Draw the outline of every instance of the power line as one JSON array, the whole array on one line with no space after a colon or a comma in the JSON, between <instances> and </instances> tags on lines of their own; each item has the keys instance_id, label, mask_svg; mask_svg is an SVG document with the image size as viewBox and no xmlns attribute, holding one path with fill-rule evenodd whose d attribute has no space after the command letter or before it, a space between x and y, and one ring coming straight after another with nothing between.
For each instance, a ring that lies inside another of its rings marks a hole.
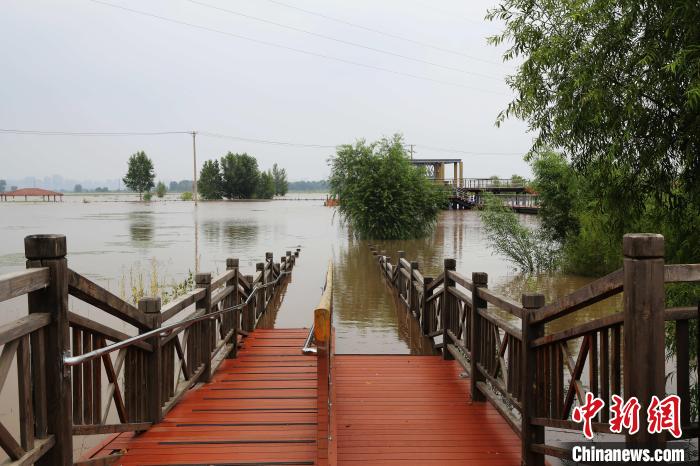
<instances>
[{"instance_id":1,"label":"power line","mask_svg":"<svg viewBox=\"0 0 700 466\"><path fill-rule=\"evenodd\" d=\"M215 33L271 47L278 48L316 57L383 72L408 77L415 79L429 81L446 85L483 92L501 95L509 95L504 93L496 91L468 86L453 82L441 80L415 74L402 72L382 67L354 61L297 48L253 38L234 33L174 19L126 7L99 0L88 0L97 4L164 21L197 29Z\"/></svg>"},{"instance_id":2,"label":"power line","mask_svg":"<svg viewBox=\"0 0 700 466\"><path fill-rule=\"evenodd\" d=\"M287 142L289 141L283 141L260 139L241 137L208 132L198 132L199 135L225 139L236 140L246 142L275 145L309 148L313 148L334 149L338 146L334 145L310 144Z\"/></svg>"},{"instance_id":3,"label":"power line","mask_svg":"<svg viewBox=\"0 0 700 466\"><path fill-rule=\"evenodd\" d=\"M183 131L161 131L139 132L100 132L82 131L78 132L62 131L23 130L19 129L0 129L0 133L8 134L29 135L52 136L155 136L181 134L191 134L191 132Z\"/></svg>"},{"instance_id":4,"label":"power line","mask_svg":"<svg viewBox=\"0 0 700 466\"><path fill-rule=\"evenodd\" d=\"M503 63L484 59L455 50L431 44L406 37L348 21L303 8L280 1L276 0L266 0L269 2L281 6L299 11L311 15L323 18L332 21L349 26L407 42L417 45L448 53L484 63L492 64L502 66L508 66Z\"/></svg>"},{"instance_id":5,"label":"power line","mask_svg":"<svg viewBox=\"0 0 700 466\"><path fill-rule=\"evenodd\" d=\"M502 80L501 77L470 71L463 69L401 54L386 50L326 35L289 25L258 17L225 8L220 7L195 0L187 0L188 2L208 8L220 11L283 28L347 45L388 55L452 71L497 80Z\"/></svg>"}]
</instances>

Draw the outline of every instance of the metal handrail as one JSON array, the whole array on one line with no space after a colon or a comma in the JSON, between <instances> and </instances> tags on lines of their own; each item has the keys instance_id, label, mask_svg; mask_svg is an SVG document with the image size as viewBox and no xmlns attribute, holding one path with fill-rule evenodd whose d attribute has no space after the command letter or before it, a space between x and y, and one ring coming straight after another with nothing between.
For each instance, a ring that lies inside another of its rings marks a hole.
<instances>
[{"instance_id":1,"label":"metal handrail","mask_svg":"<svg viewBox=\"0 0 700 466\"><path fill-rule=\"evenodd\" d=\"M312 324L311 329L310 327L309 333L305 341L302 351L303 354L317 354L317 348L311 346L311 343L313 336L315 328L315 324Z\"/></svg>"},{"instance_id":2,"label":"metal handrail","mask_svg":"<svg viewBox=\"0 0 700 466\"><path fill-rule=\"evenodd\" d=\"M221 315L227 312L240 309L249 304L258 289L263 289L277 284L283 276L291 274L291 271L283 271L275 280L265 284L256 284L251 291L248 297L244 302L218 311L187 319L152 330L144 333L77 356L72 356L68 355L64 356L64 365L69 366L76 366L103 356L117 350L131 346L137 343L157 336L164 337L170 335L174 330L179 329L186 328L196 323L207 320L212 320Z\"/></svg>"}]
</instances>

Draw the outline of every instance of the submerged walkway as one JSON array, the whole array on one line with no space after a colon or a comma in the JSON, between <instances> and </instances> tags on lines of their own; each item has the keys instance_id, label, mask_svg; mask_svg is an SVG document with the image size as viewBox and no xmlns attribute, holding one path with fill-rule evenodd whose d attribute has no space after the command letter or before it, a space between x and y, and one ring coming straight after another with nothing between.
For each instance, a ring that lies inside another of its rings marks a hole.
<instances>
[{"instance_id":1,"label":"submerged walkway","mask_svg":"<svg viewBox=\"0 0 700 466\"><path fill-rule=\"evenodd\" d=\"M300 354L308 329L257 330L248 337L237 359L227 360L222 364L211 382L191 391L160 423L141 435L121 434L104 446L99 455L121 450L126 452L117 464L130 465L192 465L215 464L242 465L317 465L317 357ZM460 377L460 366L454 361L446 361L437 356L407 356L339 355L334 358L334 377L336 393L337 453L337 464L434 465L520 465L520 441L496 410L488 403L470 403L469 380Z\"/></svg>"}]
</instances>

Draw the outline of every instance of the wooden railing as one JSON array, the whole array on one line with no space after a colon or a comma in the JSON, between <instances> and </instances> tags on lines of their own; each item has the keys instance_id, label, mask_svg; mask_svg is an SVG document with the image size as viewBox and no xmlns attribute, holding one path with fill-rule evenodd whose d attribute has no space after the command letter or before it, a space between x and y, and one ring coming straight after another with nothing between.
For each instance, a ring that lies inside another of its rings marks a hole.
<instances>
[{"instance_id":1,"label":"wooden railing","mask_svg":"<svg viewBox=\"0 0 700 466\"><path fill-rule=\"evenodd\" d=\"M545 442L545 428L568 429L580 436L581 425L570 420L572 409L583 402L585 392L591 392L607 403L592 425L595 432L609 432L609 408L613 395L638 398L642 406L639 432L626 438L627 444L661 448L667 440L666 435L647 433L646 408L653 394L662 399L666 393L666 363L664 338L666 323L675 327L675 392L681 399L681 421L684 437L698 436L698 423L690 418L691 390L690 338L700 338L689 334L689 320L698 319L699 304L682 308L664 309L665 283L700 282L700 264L665 265L663 258L663 237L659 235L625 234L623 268L547 305L542 294L524 293L520 303L488 289L488 276L484 273L472 273L470 279L455 271L455 260L445 259L443 272L434 278L422 276L418 263L407 261L401 251L395 266L385 252L371 246L383 273L411 314L419 321L423 333L432 339L445 359L456 359L470 376L473 401L489 400L521 438L523 464L543 466L545 455L570 458L569 450ZM565 330L547 333L545 325L624 291L624 311L609 316L587 320Z\"/></svg>"},{"instance_id":2,"label":"wooden railing","mask_svg":"<svg viewBox=\"0 0 700 466\"><path fill-rule=\"evenodd\" d=\"M335 390L333 364L335 348L333 322L333 265L330 261L327 270L322 294L319 304L314 311L314 322L303 351L306 354L315 354L317 359L317 464L324 465L337 465L337 449L335 413ZM315 348L310 348L311 344L315 344Z\"/></svg>"},{"instance_id":3,"label":"wooden railing","mask_svg":"<svg viewBox=\"0 0 700 466\"><path fill-rule=\"evenodd\" d=\"M506 188L514 189L526 187L530 182L529 180L484 178L461 178L443 179L435 178L435 182L443 183L450 186L474 190L494 190Z\"/></svg>"},{"instance_id":4,"label":"wooden railing","mask_svg":"<svg viewBox=\"0 0 700 466\"><path fill-rule=\"evenodd\" d=\"M214 278L210 273L196 273L194 290L161 307L160 298L143 298L134 306L69 268L66 259L66 238L61 235L34 235L25 238L27 271L0 276L0 302L27 294L28 315L0 327L0 390L4 384L15 354L17 362L19 397L19 441L0 423L0 445L15 464L69 465L73 463L73 436L142 431L163 418L193 385L209 380L223 359L236 357L239 340L253 330L273 299L285 286L299 253L288 251L277 264L269 252L253 277L242 275L237 259L227 259L227 271ZM131 335L68 310L69 295L136 327L140 335ZM102 459L106 465L120 456L116 454ZM193 311L184 318L180 315L188 310Z\"/></svg>"}]
</instances>

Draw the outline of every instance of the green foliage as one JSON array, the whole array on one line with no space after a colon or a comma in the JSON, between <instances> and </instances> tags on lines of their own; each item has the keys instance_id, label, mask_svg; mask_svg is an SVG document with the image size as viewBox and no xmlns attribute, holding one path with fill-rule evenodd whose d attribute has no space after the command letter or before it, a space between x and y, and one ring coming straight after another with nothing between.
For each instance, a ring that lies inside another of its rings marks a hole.
<instances>
[{"instance_id":1,"label":"green foliage","mask_svg":"<svg viewBox=\"0 0 700 466\"><path fill-rule=\"evenodd\" d=\"M259 199L272 199L275 194L275 184L274 175L268 170L260 173L258 179L258 185L256 189L256 197Z\"/></svg>"},{"instance_id":2,"label":"green foliage","mask_svg":"<svg viewBox=\"0 0 700 466\"><path fill-rule=\"evenodd\" d=\"M107 187L99 187L94 190L97 193L105 193L109 192L109 188Z\"/></svg>"},{"instance_id":3,"label":"green foliage","mask_svg":"<svg viewBox=\"0 0 700 466\"><path fill-rule=\"evenodd\" d=\"M506 206L493 194L485 193L484 207L480 212L480 217L485 229L487 238L491 247L495 252L504 256L522 271L527 273L552 271L557 268L560 254L558 245L543 233L542 229L533 230L521 224L512 209Z\"/></svg>"},{"instance_id":4,"label":"green foliage","mask_svg":"<svg viewBox=\"0 0 700 466\"><path fill-rule=\"evenodd\" d=\"M272 174L274 181L274 194L279 196L283 196L287 193L288 189L288 185L287 178L286 169L282 168L283 169L278 168L277 164L275 162L272 169Z\"/></svg>"},{"instance_id":5,"label":"green foliage","mask_svg":"<svg viewBox=\"0 0 700 466\"><path fill-rule=\"evenodd\" d=\"M143 200L148 202L152 200L152 196L153 196L151 192L149 191L150 192L146 192L143 196Z\"/></svg>"},{"instance_id":6,"label":"green foliage","mask_svg":"<svg viewBox=\"0 0 700 466\"><path fill-rule=\"evenodd\" d=\"M343 219L348 222L357 236L375 239L401 239L423 237L433 229L440 208L445 204L445 191L426 177L423 170L411 164L406 152L400 134L368 144L362 139L352 145L348 144L339 146L335 157L330 159L331 173L329 181L331 194L340 199L339 211Z\"/></svg>"},{"instance_id":7,"label":"green foliage","mask_svg":"<svg viewBox=\"0 0 700 466\"><path fill-rule=\"evenodd\" d=\"M687 214L686 205L700 205L700 28L700 9L694 0L671 1L601 0L589 2L556 2L536 0L500 0L500 5L490 11L487 17L503 21L506 25L503 33L489 39L492 44L510 44L503 58L521 62L517 72L507 80L516 97L499 117L499 122L510 115L525 119L536 135L533 150L556 147L570 155L575 168L588 176L601 208L610 214L616 230L620 231L636 220L630 217L644 214L651 201L671 218L677 220Z\"/></svg>"},{"instance_id":8,"label":"green foliage","mask_svg":"<svg viewBox=\"0 0 700 466\"><path fill-rule=\"evenodd\" d=\"M245 199L249 199L253 197L258 187L258 180L259 176L257 160L246 153L236 154L230 152L225 156L221 158L221 166L223 181L223 195L228 199L233 199L238 198Z\"/></svg>"},{"instance_id":9,"label":"green foliage","mask_svg":"<svg viewBox=\"0 0 700 466\"><path fill-rule=\"evenodd\" d=\"M183 192L180 197L181 200L184 201L192 201L193 197L193 196L192 192L186 191L188 192Z\"/></svg>"},{"instance_id":10,"label":"green foliage","mask_svg":"<svg viewBox=\"0 0 700 466\"><path fill-rule=\"evenodd\" d=\"M563 155L550 150L545 150L534 155L531 159L531 164L535 178L533 189L539 194L541 227L549 237L558 242L563 242L571 235L576 235L580 228L580 223L576 216L579 209L577 202L581 201L579 189L578 177L574 172Z\"/></svg>"},{"instance_id":11,"label":"green foliage","mask_svg":"<svg viewBox=\"0 0 700 466\"><path fill-rule=\"evenodd\" d=\"M167 189L165 185L162 181L159 181L156 187L156 194L158 198L162 198L165 196Z\"/></svg>"},{"instance_id":12,"label":"green foliage","mask_svg":"<svg viewBox=\"0 0 700 466\"><path fill-rule=\"evenodd\" d=\"M223 179L218 160L208 160L204 162L197 184L198 193L203 199L212 200L220 200L223 196Z\"/></svg>"},{"instance_id":13,"label":"green foliage","mask_svg":"<svg viewBox=\"0 0 700 466\"><path fill-rule=\"evenodd\" d=\"M130 156L128 163L128 170L126 176L122 179L126 186L131 190L139 193L140 200L144 191L149 191L155 186L154 182L155 176L153 163L142 150Z\"/></svg>"},{"instance_id":14,"label":"green foliage","mask_svg":"<svg viewBox=\"0 0 700 466\"><path fill-rule=\"evenodd\" d=\"M293 181L288 183L289 192L327 192L329 189L329 185L327 180L320 180L316 181Z\"/></svg>"},{"instance_id":15,"label":"green foliage","mask_svg":"<svg viewBox=\"0 0 700 466\"><path fill-rule=\"evenodd\" d=\"M77 193L81 193L83 191L82 186L81 184L76 184L74 187L73 192Z\"/></svg>"},{"instance_id":16,"label":"green foliage","mask_svg":"<svg viewBox=\"0 0 700 466\"><path fill-rule=\"evenodd\" d=\"M526 179L523 177L519 175L515 174L513 174L510 180L512 185L517 186L526 185Z\"/></svg>"}]
</instances>

